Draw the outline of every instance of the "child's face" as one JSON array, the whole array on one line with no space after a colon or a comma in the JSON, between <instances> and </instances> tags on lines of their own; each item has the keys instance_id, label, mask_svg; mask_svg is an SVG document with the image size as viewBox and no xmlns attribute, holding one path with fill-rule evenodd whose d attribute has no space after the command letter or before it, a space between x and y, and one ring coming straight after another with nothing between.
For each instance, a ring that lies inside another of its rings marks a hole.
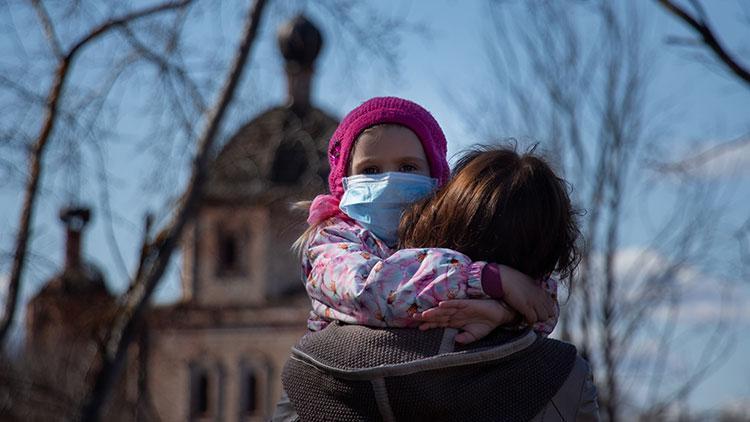
<instances>
[{"instance_id":1,"label":"child's face","mask_svg":"<svg viewBox=\"0 0 750 422\"><path fill-rule=\"evenodd\" d=\"M388 172L396 172L413 173L430 177L430 168L423 148L416 134L406 127L394 125L385 125L372 128L362 133L357 140L350 163L348 175L369 174L376 174Z\"/></svg>"}]
</instances>

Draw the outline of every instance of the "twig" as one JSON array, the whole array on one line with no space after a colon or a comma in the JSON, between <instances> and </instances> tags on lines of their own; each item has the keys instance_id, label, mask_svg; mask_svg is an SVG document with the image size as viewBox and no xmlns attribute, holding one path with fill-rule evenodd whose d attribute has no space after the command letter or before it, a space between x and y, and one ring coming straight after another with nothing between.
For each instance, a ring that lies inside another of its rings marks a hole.
<instances>
[{"instance_id":1,"label":"twig","mask_svg":"<svg viewBox=\"0 0 750 422\"><path fill-rule=\"evenodd\" d=\"M41 0L32 0L31 3L41 21L46 36L57 59L61 59L64 55L62 48L51 20L48 13Z\"/></svg>"},{"instance_id":2,"label":"twig","mask_svg":"<svg viewBox=\"0 0 750 422\"><path fill-rule=\"evenodd\" d=\"M657 171L664 172L685 172L719 158L750 144L750 134L746 134L735 139L730 140L711 147L695 155L682 160L670 163L655 163L654 166Z\"/></svg>"},{"instance_id":3,"label":"twig","mask_svg":"<svg viewBox=\"0 0 750 422\"><path fill-rule=\"evenodd\" d=\"M750 88L750 71L737 62L717 39L705 19L705 12L696 1L693 2L701 16L697 19L682 8L670 0L657 0L665 9L680 19L700 35L704 44L711 49L718 58L722 62L738 77L746 83Z\"/></svg>"}]
</instances>

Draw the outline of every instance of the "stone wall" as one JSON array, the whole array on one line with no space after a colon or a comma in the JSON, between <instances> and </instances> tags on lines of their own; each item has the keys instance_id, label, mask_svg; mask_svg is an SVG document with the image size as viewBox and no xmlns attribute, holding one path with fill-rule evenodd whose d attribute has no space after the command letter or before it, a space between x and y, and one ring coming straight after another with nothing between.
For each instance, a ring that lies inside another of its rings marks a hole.
<instances>
[{"instance_id":1,"label":"stone wall","mask_svg":"<svg viewBox=\"0 0 750 422\"><path fill-rule=\"evenodd\" d=\"M268 420L281 393L280 373L289 355L290 348L305 331L305 308L290 308L286 313L288 321L274 324L264 321L228 324L224 323L214 327L197 327L157 328L150 331L148 372L149 376L149 390L156 396L151 399L162 421L204 420L251 421ZM207 411L195 412L196 381L201 375L207 375ZM245 386L250 372L256 375L255 413L246 412L248 391ZM248 314L248 318L257 319Z\"/></svg>"}]
</instances>

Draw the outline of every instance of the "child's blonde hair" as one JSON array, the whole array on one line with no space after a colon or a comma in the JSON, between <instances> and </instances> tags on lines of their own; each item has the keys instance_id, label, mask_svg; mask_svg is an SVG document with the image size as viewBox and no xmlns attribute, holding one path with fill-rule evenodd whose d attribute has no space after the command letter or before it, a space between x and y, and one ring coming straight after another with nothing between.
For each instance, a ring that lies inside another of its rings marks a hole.
<instances>
[{"instance_id":1,"label":"child's blonde hair","mask_svg":"<svg viewBox=\"0 0 750 422\"><path fill-rule=\"evenodd\" d=\"M292 243L291 249L295 255L302 257L303 252L309 240L324 222L319 222L314 224L310 224L296 240ZM299 201L292 204L291 207L293 211L308 212L313 201L306 200L308 201Z\"/></svg>"}]
</instances>

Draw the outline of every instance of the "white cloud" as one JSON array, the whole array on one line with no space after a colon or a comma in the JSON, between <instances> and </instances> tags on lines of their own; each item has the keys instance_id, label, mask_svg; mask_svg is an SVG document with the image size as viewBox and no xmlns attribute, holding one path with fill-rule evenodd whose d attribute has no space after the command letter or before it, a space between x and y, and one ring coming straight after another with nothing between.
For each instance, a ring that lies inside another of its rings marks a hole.
<instances>
[{"instance_id":1,"label":"white cloud","mask_svg":"<svg viewBox=\"0 0 750 422\"><path fill-rule=\"evenodd\" d=\"M614 255L614 272L618 283L616 289L616 307L623 309L630 305L637 306L651 295L665 294L674 294L679 313L678 321L681 325L700 324L714 324L722 320L733 320L735 324L750 326L750 286L740 285L704 272L697 268L688 264L682 264L667 277L660 277L673 266L670 258L652 249L632 247L622 249ZM676 305L666 298L654 297L653 307L648 314L651 322L664 320ZM601 277L591 280L596 284L592 290L595 300L599 300L604 288ZM602 267L603 259L600 255L592 259L592 267L595 274L603 274Z\"/></svg>"},{"instance_id":2,"label":"white cloud","mask_svg":"<svg viewBox=\"0 0 750 422\"><path fill-rule=\"evenodd\" d=\"M718 406L718 408L722 415L727 416L732 415L748 417L746 416L750 414L750 396L746 396L727 400Z\"/></svg>"},{"instance_id":3,"label":"white cloud","mask_svg":"<svg viewBox=\"0 0 750 422\"><path fill-rule=\"evenodd\" d=\"M672 281L678 290L679 322L682 325L701 324L699 325L715 324L721 321L732 321L733 326L742 325L750 328L750 287L725 280L706 273L692 266L686 264L675 273ZM627 252L623 254L623 265L634 266L646 263L641 269L645 276L657 274L670 266L669 259L654 251L646 251L647 261L640 261L632 259L633 254ZM674 305L666 302L657 305L652 314L654 319L660 319L667 318Z\"/></svg>"},{"instance_id":4,"label":"white cloud","mask_svg":"<svg viewBox=\"0 0 750 422\"><path fill-rule=\"evenodd\" d=\"M702 359L710 359L725 351L731 352L729 340L740 330L750 328L750 286L725 280L702 271L686 263L664 278L657 277L674 266L669 257L655 250L635 247L622 249L614 255L614 271L617 282L615 301L615 332L622 335L631 317L629 306L637 307L647 302L646 313L634 322L638 328L621 344L628 353L620 357L623 394L636 406L650 403L647 390L657 361L664 369L664 378L659 381L658 395L663 395L674 389L699 367ZM594 298L595 312L600 312L604 288L603 279L603 256L592 258L593 284L590 292ZM593 347L594 359L601 361L602 328L600 313L588 319L590 326L587 339ZM581 295L574 295L569 306L563 306L562 313L575 313ZM720 322L726 327L719 337L711 337ZM576 343L582 344L583 336L573 328ZM701 357L703 350L711 350L708 355ZM647 303L650 294L655 301ZM596 374L600 379L604 374ZM659 288L669 286L666 290Z\"/></svg>"},{"instance_id":5,"label":"white cloud","mask_svg":"<svg viewBox=\"0 0 750 422\"><path fill-rule=\"evenodd\" d=\"M744 136L731 141L718 141L696 146L676 156L675 162L684 163L690 174L700 177L715 179L728 177L745 176L750 175L750 138Z\"/></svg>"}]
</instances>

